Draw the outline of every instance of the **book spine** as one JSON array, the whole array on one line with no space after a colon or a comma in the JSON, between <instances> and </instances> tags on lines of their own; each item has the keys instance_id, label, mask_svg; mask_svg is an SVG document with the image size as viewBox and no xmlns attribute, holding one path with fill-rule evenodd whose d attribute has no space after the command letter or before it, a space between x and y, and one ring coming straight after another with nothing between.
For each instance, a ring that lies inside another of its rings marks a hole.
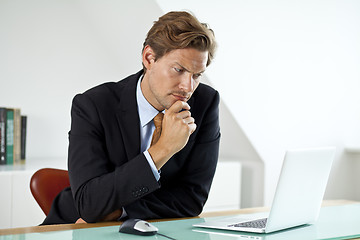
<instances>
[{"instance_id":1,"label":"book spine","mask_svg":"<svg viewBox=\"0 0 360 240\"><path fill-rule=\"evenodd\" d=\"M26 140L27 124L27 116L21 116L21 161L24 162L26 158Z\"/></svg>"},{"instance_id":2,"label":"book spine","mask_svg":"<svg viewBox=\"0 0 360 240\"><path fill-rule=\"evenodd\" d=\"M0 108L0 165L5 165L6 163L6 109L4 108Z\"/></svg>"},{"instance_id":3,"label":"book spine","mask_svg":"<svg viewBox=\"0 0 360 240\"><path fill-rule=\"evenodd\" d=\"M14 164L20 164L21 162L21 112L19 108L15 108L14 111L14 159Z\"/></svg>"},{"instance_id":4,"label":"book spine","mask_svg":"<svg viewBox=\"0 0 360 240\"><path fill-rule=\"evenodd\" d=\"M7 109L6 132L6 164L13 164L14 140L14 110L12 109Z\"/></svg>"}]
</instances>

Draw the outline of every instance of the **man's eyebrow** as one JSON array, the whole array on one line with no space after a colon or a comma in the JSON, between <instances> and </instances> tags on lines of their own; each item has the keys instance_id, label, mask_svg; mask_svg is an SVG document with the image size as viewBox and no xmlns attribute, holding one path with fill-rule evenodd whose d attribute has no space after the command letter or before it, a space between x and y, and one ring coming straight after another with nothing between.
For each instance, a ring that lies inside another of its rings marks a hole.
<instances>
[{"instance_id":1,"label":"man's eyebrow","mask_svg":"<svg viewBox=\"0 0 360 240\"><path fill-rule=\"evenodd\" d=\"M175 63L185 70L187 72L192 73L191 71L187 69L183 66L177 62L175 62ZM193 73L194 74L201 74L205 72L205 70L202 71L198 73Z\"/></svg>"}]
</instances>

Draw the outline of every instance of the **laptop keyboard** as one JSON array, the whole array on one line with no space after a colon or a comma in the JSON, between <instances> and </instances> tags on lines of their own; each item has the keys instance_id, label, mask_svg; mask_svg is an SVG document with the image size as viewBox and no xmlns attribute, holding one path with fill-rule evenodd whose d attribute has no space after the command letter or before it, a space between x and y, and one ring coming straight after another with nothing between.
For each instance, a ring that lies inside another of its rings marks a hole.
<instances>
[{"instance_id":1,"label":"laptop keyboard","mask_svg":"<svg viewBox=\"0 0 360 240\"><path fill-rule=\"evenodd\" d=\"M237 227L254 228L265 228L267 220L267 218L262 218L264 219L253 220L255 221L243 222L241 223L228 225L228 227Z\"/></svg>"}]
</instances>

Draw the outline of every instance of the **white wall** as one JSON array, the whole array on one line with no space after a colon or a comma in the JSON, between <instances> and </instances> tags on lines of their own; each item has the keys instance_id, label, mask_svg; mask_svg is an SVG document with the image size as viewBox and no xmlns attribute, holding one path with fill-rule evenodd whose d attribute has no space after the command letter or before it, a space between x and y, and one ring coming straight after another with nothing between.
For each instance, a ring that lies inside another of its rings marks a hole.
<instances>
[{"instance_id":1,"label":"white wall","mask_svg":"<svg viewBox=\"0 0 360 240\"><path fill-rule=\"evenodd\" d=\"M189 9L202 21L208 22L215 31L219 44L217 57L207 73L209 80L221 93L223 102L230 110L239 125L265 165L265 186L264 199L267 206L271 203L285 149L332 145L337 146L338 151L325 198L343 198L359 200L359 164L360 156L355 154L350 160L349 154L343 152L346 145L360 146L360 69L360 2L355 0L335 1L322 0L286 1L281 0L271 1L262 0L252 1L192 1L188 0L178 1L157 0L163 11Z\"/></svg>"},{"instance_id":2,"label":"white wall","mask_svg":"<svg viewBox=\"0 0 360 240\"><path fill-rule=\"evenodd\" d=\"M106 1L86 0L63 1L59 0L0 0L0 106L19 107L28 117L27 160L42 158L56 158L63 157L66 162L68 141L67 134L70 127L70 111L71 103L73 96L105 81L117 81L128 75L136 72L141 69L141 50L145 36L153 21L163 14L154 1L124 1L110 0Z\"/></svg>"}]
</instances>

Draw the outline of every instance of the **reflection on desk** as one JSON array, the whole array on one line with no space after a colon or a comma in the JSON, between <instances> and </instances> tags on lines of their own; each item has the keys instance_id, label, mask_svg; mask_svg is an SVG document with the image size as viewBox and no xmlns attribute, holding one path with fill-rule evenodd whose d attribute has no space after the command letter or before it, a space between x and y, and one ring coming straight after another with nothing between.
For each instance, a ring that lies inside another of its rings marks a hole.
<instances>
[{"instance_id":1,"label":"reflection on desk","mask_svg":"<svg viewBox=\"0 0 360 240\"><path fill-rule=\"evenodd\" d=\"M360 237L360 203L354 203L343 201L328 201L323 205L329 205L322 208L320 213L319 220L313 225L299 227L270 234L256 234L218 230L210 230L193 227L192 225L204 221L204 217L208 220L230 215L241 214L248 214L264 210L264 208L246 209L228 212L216 213L204 213L200 217L177 220L157 221L152 223L158 228L160 233L164 234L176 239L187 239L205 240L262 239L268 240L277 239L341 239L347 239ZM143 237L119 233L118 231L120 223L115 222L109 223L85 224L74 224L47 226L17 229L0 230L0 240L17 239L35 240L50 239L65 239L82 240L103 239L107 240L132 239L143 239ZM150 240L164 238L156 236L145 237Z\"/></svg>"}]
</instances>

